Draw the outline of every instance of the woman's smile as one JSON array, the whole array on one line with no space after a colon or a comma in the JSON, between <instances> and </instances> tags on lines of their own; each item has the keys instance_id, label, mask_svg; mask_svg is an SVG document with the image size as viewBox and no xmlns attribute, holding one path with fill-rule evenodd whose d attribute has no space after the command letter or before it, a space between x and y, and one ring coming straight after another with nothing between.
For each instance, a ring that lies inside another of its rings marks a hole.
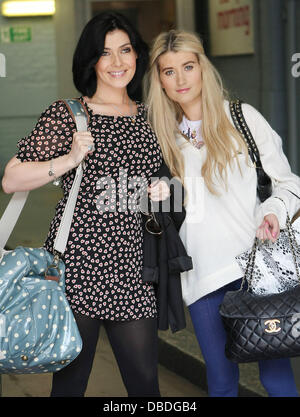
<instances>
[{"instance_id":1,"label":"woman's smile","mask_svg":"<svg viewBox=\"0 0 300 417\"><path fill-rule=\"evenodd\" d=\"M125 75L127 71L128 70L125 70L121 71L113 71L109 72L110 76L114 77L115 78L119 78Z\"/></svg>"},{"instance_id":2,"label":"woman's smile","mask_svg":"<svg viewBox=\"0 0 300 417\"><path fill-rule=\"evenodd\" d=\"M177 93L184 94L190 91L190 88L182 88L184 89L180 89L176 90Z\"/></svg>"}]
</instances>

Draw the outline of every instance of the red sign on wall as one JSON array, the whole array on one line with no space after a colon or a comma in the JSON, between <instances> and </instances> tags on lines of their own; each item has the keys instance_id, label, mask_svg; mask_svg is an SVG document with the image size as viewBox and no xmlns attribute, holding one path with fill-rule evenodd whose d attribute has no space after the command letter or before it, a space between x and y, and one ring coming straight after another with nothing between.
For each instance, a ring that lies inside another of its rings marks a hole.
<instances>
[{"instance_id":1,"label":"red sign on wall","mask_svg":"<svg viewBox=\"0 0 300 417\"><path fill-rule=\"evenodd\" d=\"M227 55L246 54L254 53L253 15L253 0L209 0L210 26L211 52L213 56Z\"/></svg>"}]
</instances>

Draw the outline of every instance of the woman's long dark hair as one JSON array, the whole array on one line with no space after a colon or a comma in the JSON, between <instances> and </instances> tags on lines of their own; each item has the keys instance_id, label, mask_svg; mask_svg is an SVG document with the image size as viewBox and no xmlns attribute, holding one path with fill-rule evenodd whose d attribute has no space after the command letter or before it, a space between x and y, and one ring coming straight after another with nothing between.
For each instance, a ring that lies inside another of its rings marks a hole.
<instances>
[{"instance_id":1,"label":"woman's long dark hair","mask_svg":"<svg viewBox=\"0 0 300 417\"><path fill-rule=\"evenodd\" d=\"M127 33L134 49L137 55L137 63L135 75L127 87L128 93L131 97L140 85L147 68L149 59L148 55L149 51L148 45L144 42L137 30L133 26L123 15L113 12L106 12L96 16L89 21L85 27L81 35L74 53L73 62L73 77L74 85L81 94L90 97L92 97L96 91L97 85L97 80L96 73L94 68L100 57L104 49L105 39L107 33L117 29L122 30Z\"/></svg>"}]
</instances>

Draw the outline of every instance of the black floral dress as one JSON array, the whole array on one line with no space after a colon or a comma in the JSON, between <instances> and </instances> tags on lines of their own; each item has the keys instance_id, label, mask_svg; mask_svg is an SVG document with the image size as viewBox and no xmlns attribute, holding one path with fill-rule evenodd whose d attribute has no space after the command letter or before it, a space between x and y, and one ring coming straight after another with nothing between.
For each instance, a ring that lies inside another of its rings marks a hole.
<instances>
[{"instance_id":1,"label":"black floral dress","mask_svg":"<svg viewBox=\"0 0 300 417\"><path fill-rule=\"evenodd\" d=\"M145 108L143 104L138 104L138 113L134 121L131 117L117 117L94 114L81 97L80 99L87 109L90 117L89 128L94 139L95 151L87 156L85 169L76 205L66 250L64 254L66 290L67 298L73 310L91 317L108 320L135 320L157 316L156 302L153 285L142 281L143 254L142 250L143 234L141 214L126 204L126 194L129 199L134 193L127 185L142 177L147 184L159 169L162 163L161 151L151 127L144 117ZM75 124L65 104L61 101L56 101L41 116L30 135L20 140L18 144L19 150L17 156L21 161L45 161L70 152L73 134L76 130ZM57 203L55 216L51 223L45 246L48 251L52 252L55 237L75 174L75 169L62 176L63 198ZM115 198L109 198L106 206L102 205L108 184Z\"/></svg>"}]
</instances>

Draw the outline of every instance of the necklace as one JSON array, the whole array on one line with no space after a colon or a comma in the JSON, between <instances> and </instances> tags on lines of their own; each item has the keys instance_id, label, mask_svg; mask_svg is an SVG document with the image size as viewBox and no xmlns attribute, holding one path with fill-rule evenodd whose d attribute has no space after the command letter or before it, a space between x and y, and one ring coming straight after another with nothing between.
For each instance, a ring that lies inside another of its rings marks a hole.
<instances>
[{"instance_id":1,"label":"necklace","mask_svg":"<svg viewBox=\"0 0 300 417\"><path fill-rule=\"evenodd\" d=\"M131 99L129 103L130 111L130 116L132 123L135 123L136 119L135 113L134 115L133 112L132 107L132 103ZM116 105L112 103L109 104L113 107L120 113L120 111ZM122 114L122 116L127 116L123 114ZM116 120L116 118L113 119Z\"/></svg>"},{"instance_id":2,"label":"necklace","mask_svg":"<svg viewBox=\"0 0 300 417\"><path fill-rule=\"evenodd\" d=\"M180 122L179 128L182 133L186 136L192 144L194 146L199 149L204 145L204 142L202 136L201 128L202 122L201 120L197 121L192 121L188 120L184 115L181 124Z\"/></svg>"},{"instance_id":3,"label":"necklace","mask_svg":"<svg viewBox=\"0 0 300 417\"><path fill-rule=\"evenodd\" d=\"M116 105L112 103L106 103L101 100L101 101L96 102L95 104L102 104L111 106L115 108L119 114L120 115L125 117L128 115L126 115L122 112L120 110L117 105ZM136 116L133 112L132 106L133 106L131 99L128 104L129 104L130 110L130 118L132 123L135 123L136 121ZM114 122L116 121L117 117L118 116L114 116Z\"/></svg>"}]
</instances>

